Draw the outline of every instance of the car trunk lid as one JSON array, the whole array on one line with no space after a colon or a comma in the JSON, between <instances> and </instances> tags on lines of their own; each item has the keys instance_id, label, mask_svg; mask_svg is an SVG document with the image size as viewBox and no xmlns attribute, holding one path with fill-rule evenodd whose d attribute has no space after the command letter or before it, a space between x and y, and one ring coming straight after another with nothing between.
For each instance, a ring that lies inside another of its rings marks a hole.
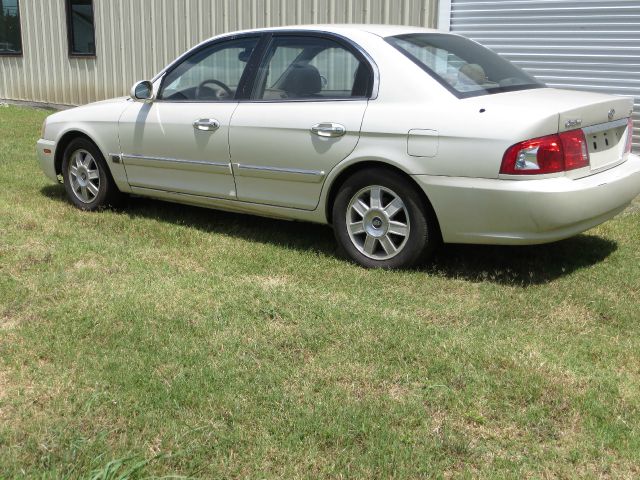
<instances>
[{"instance_id":1,"label":"car trunk lid","mask_svg":"<svg viewBox=\"0 0 640 480\"><path fill-rule=\"evenodd\" d=\"M622 160L627 140L628 118L633 110L633 103L631 98L594 94L584 98L584 104L570 108L560 112L558 130L560 132L581 128L584 132L590 158L591 172L595 173L617 164Z\"/></svg>"},{"instance_id":2,"label":"car trunk lid","mask_svg":"<svg viewBox=\"0 0 640 480\"><path fill-rule=\"evenodd\" d=\"M580 171L581 176L595 173L614 166L622 161L627 139L627 119L631 116L633 109L633 98L589 92L547 88L532 89L475 97L466 100L469 106L477 107L488 107L510 124L504 125L503 132L518 132L519 126L530 125L538 125L534 132L517 134L523 135L522 140L578 129L584 130L590 158L590 171Z\"/></svg>"},{"instance_id":3,"label":"car trunk lid","mask_svg":"<svg viewBox=\"0 0 640 480\"><path fill-rule=\"evenodd\" d=\"M582 128L584 133L589 153L591 171L594 173L601 171L618 163L623 159L628 136L628 119L625 118Z\"/></svg>"}]
</instances>

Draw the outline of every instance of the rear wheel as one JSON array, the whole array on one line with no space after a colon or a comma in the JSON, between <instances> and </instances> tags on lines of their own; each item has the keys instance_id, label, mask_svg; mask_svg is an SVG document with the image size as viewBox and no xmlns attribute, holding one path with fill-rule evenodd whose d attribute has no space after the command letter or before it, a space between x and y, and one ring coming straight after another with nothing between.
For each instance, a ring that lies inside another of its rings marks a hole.
<instances>
[{"instance_id":1,"label":"rear wheel","mask_svg":"<svg viewBox=\"0 0 640 480\"><path fill-rule=\"evenodd\" d=\"M66 192L69 199L75 206L81 209L90 211L118 203L122 196L112 179L104 158L98 148L90 140L83 138L78 138L70 142L63 155L62 172Z\"/></svg>"},{"instance_id":2,"label":"rear wheel","mask_svg":"<svg viewBox=\"0 0 640 480\"><path fill-rule=\"evenodd\" d=\"M381 169L359 171L345 181L335 199L332 216L335 235L340 246L347 256L363 266L371 268L406 268L423 262L432 254L440 241L440 237L436 219L433 211L414 186L401 175L393 171Z\"/></svg>"}]
</instances>

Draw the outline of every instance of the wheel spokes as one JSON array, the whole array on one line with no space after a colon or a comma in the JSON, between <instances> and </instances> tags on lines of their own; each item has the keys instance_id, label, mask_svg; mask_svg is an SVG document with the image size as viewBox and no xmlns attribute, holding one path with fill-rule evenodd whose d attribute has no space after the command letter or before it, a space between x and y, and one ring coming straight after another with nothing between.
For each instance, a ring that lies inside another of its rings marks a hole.
<instances>
[{"instance_id":1,"label":"wheel spokes","mask_svg":"<svg viewBox=\"0 0 640 480\"><path fill-rule=\"evenodd\" d=\"M386 187L378 185L371 185L360 190L352 198L348 205L346 215L346 229L353 245L364 255L375 260L385 260L393 257L400 253L407 243L410 232L410 226L408 210L400 196Z\"/></svg>"},{"instance_id":2,"label":"wheel spokes","mask_svg":"<svg viewBox=\"0 0 640 480\"><path fill-rule=\"evenodd\" d=\"M71 189L76 199L84 203L90 203L94 201L100 192L100 168L98 162L87 150L79 149L70 155L67 169L68 179Z\"/></svg>"},{"instance_id":3,"label":"wheel spokes","mask_svg":"<svg viewBox=\"0 0 640 480\"><path fill-rule=\"evenodd\" d=\"M388 218L392 218L396 213L404 208L404 205L400 198L396 197L390 203L385 206L383 210L387 216Z\"/></svg>"},{"instance_id":4,"label":"wheel spokes","mask_svg":"<svg viewBox=\"0 0 640 480\"><path fill-rule=\"evenodd\" d=\"M379 240L383 248L387 254L388 255L392 255L396 253L397 253L398 249L388 235L385 235L381 237L380 236Z\"/></svg>"},{"instance_id":5,"label":"wheel spokes","mask_svg":"<svg viewBox=\"0 0 640 480\"><path fill-rule=\"evenodd\" d=\"M381 189L378 187L373 187L370 192L370 208L373 209L378 209L382 208L382 198Z\"/></svg>"},{"instance_id":6,"label":"wheel spokes","mask_svg":"<svg viewBox=\"0 0 640 480\"><path fill-rule=\"evenodd\" d=\"M401 236L403 237L407 237L409 233L409 229L407 225L403 223L394 221L390 221L389 223L388 232L389 233Z\"/></svg>"},{"instance_id":7,"label":"wheel spokes","mask_svg":"<svg viewBox=\"0 0 640 480\"><path fill-rule=\"evenodd\" d=\"M371 235L367 234L366 237L363 247L364 251L369 255L373 255L376 245L377 239Z\"/></svg>"},{"instance_id":8,"label":"wheel spokes","mask_svg":"<svg viewBox=\"0 0 640 480\"><path fill-rule=\"evenodd\" d=\"M358 214L362 218L364 218L369 208L361 199L358 199L353 205L352 207Z\"/></svg>"},{"instance_id":9,"label":"wheel spokes","mask_svg":"<svg viewBox=\"0 0 640 480\"><path fill-rule=\"evenodd\" d=\"M361 234L366 232L363 220L358 222L356 222L349 224L349 229L351 233L351 234L356 235Z\"/></svg>"},{"instance_id":10,"label":"wheel spokes","mask_svg":"<svg viewBox=\"0 0 640 480\"><path fill-rule=\"evenodd\" d=\"M95 186L92 182L88 182L86 186L88 191L92 194L92 198L96 198L94 197L97 196L99 190L97 186Z\"/></svg>"},{"instance_id":11,"label":"wheel spokes","mask_svg":"<svg viewBox=\"0 0 640 480\"><path fill-rule=\"evenodd\" d=\"M75 163L76 167L79 167L83 166L83 158L82 153L83 152L79 151L75 153L74 158Z\"/></svg>"},{"instance_id":12,"label":"wheel spokes","mask_svg":"<svg viewBox=\"0 0 640 480\"><path fill-rule=\"evenodd\" d=\"M81 186L80 189L80 193L82 200L86 201L84 202L89 202L89 199L87 186Z\"/></svg>"}]
</instances>

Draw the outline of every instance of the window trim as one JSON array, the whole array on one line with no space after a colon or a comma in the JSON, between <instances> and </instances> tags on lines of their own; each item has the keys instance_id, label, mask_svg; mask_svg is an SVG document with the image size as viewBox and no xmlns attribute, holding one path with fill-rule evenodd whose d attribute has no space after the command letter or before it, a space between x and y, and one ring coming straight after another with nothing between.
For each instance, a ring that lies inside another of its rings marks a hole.
<instances>
[{"instance_id":1,"label":"window trim","mask_svg":"<svg viewBox=\"0 0 640 480\"><path fill-rule=\"evenodd\" d=\"M92 20L94 51L93 53L79 53L73 52L73 28L71 2L74 0L65 0L66 20L67 33L68 53L68 58L76 58L93 59L97 58L97 47L96 36L95 17L94 0L90 0Z\"/></svg>"},{"instance_id":2,"label":"window trim","mask_svg":"<svg viewBox=\"0 0 640 480\"><path fill-rule=\"evenodd\" d=\"M279 30L269 32L269 36L268 41L260 56L256 69L251 79L249 91L250 95L245 101L252 103L293 103L363 101L373 100L377 98L379 81L379 75L377 66L369 54L361 47L350 39L336 33L310 30ZM368 67L371 78L371 81L366 95L357 97L301 98L261 99L253 97L254 88L259 68L263 63L275 40L282 37L298 37L319 38L332 41L343 47Z\"/></svg>"},{"instance_id":3,"label":"window trim","mask_svg":"<svg viewBox=\"0 0 640 480\"><path fill-rule=\"evenodd\" d=\"M18 32L20 40L20 50L17 52L0 52L0 57L23 57L24 53L23 43L22 30L22 17L20 7L20 0L16 0L16 4L18 15Z\"/></svg>"},{"instance_id":4,"label":"window trim","mask_svg":"<svg viewBox=\"0 0 640 480\"><path fill-rule=\"evenodd\" d=\"M286 100L253 100L249 97L256 79L256 74L263 57L266 53L271 39L275 35L287 35L302 36L307 35L325 37L345 44L362 56L372 71L373 79L369 101L377 99L379 91L380 78L378 66L369 53L351 39L336 33L317 30L280 29L274 30L251 31L239 34L225 34L205 41L193 47L182 54L153 77L151 81L154 85L158 84L158 88L154 90L159 93L163 85L165 77L188 57L213 44L230 40L256 36L260 39L247 65L237 92L243 91L241 95L236 94L235 99L222 101L266 103L282 102ZM330 99L287 99L288 102L306 102L313 101L317 102L336 101L362 101L365 97ZM154 102L191 103L202 103L206 101L175 102L154 98ZM207 103L223 103L207 101Z\"/></svg>"},{"instance_id":5,"label":"window trim","mask_svg":"<svg viewBox=\"0 0 640 480\"><path fill-rule=\"evenodd\" d=\"M265 35L258 32L250 32L246 34L228 36L205 42L189 50L180 56L156 76L152 81L154 84L159 78L160 80L153 102L158 102L179 104L204 103L216 104L223 103L237 102L244 98L248 84L252 85L251 76L253 76L252 66L255 62L256 56L261 57L265 41ZM162 99L158 97L163 89L167 76L191 57L211 47L238 40L248 39L256 38L257 42L244 70L239 82L238 87L233 98L221 100L178 100Z\"/></svg>"}]
</instances>

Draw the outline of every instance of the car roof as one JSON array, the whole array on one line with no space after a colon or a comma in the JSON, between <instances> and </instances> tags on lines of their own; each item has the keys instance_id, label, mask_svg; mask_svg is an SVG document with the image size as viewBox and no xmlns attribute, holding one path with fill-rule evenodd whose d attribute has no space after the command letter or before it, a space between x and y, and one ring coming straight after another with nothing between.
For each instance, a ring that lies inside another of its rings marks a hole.
<instances>
[{"instance_id":1,"label":"car roof","mask_svg":"<svg viewBox=\"0 0 640 480\"><path fill-rule=\"evenodd\" d=\"M312 24L310 25L305 25L285 27L278 27L271 30L288 29L313 30L318 30L339 33L347 33L351 31L362 31L374 34L383 37L412 33L429 32L437 32L437 30L414 26L396 25L372 24Z\"/></svg>"},{"instance_id":2,"label":"car roof","mask_svg":"<svg viewBox=\"0 0 640 480\"><path fill-rule=\"evenodd\" d=\"M253 33L305 31L314 32L324 32L333 33L349 37L350 33L362 32L381 37L386 37L414 33L447 33L433 29L413 26L399 25L369 24L309 24L305 25L294 25L286 26L249 29L229 32L212 37L201 42L185 52L180 56L155 75L152 80L154 82L168 69L173 65L180 61L196 49L212 41L225 38Z\"/></svg>"},{"instance_id":3,"label":"car roof","mask_svg":"<svg viewBox=\"0 0 640 480\"><path fill-rule=\"evenodd\" d=\"M413 33L444 33L434 29L413 26L399 25L371 24L308 24L306 25L294 25L243 30L242 31L230 32L224 35L231 35L243 33L256 32L298 31L321 31L340 34L347 36L351 32L365 32L379 36L385 37Z\"/></svg>"}]
</instances>

